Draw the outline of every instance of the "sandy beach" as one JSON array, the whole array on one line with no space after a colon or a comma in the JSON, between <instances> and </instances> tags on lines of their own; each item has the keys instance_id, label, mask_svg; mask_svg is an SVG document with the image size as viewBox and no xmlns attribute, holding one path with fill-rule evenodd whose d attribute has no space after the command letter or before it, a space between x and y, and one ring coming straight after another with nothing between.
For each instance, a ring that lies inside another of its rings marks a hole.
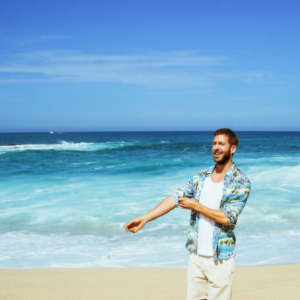
<instances>
[{"instance_id":1,"label":"sandy beach","mask_svg":"<svg viewBox=\"0 0 300 300\"><path fill-rule=\"evenodd\" d=\"M82 300L86 299L91 300L97 299L110 300L151 300L184 300L186 288L186 268L93 268L71 269L53 268L51 269L0 269L0 300L7 300L54 300ZM260 266L250 267L236 267L234 277L233 300L254 299L260 299L264 300L271 299L300 299L300 265L293 265Z\"/></svg>"}]
</instances>

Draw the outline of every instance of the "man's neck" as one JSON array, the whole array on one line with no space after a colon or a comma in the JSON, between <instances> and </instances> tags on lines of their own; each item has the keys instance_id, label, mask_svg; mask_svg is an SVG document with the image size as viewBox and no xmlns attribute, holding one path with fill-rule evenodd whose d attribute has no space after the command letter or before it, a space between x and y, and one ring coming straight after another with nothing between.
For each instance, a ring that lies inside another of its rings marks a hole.
<instances>
[{"instance_id":1,"label":"man's neck","mask_svg":"<svg viewBox=\"0 0 300 300\"><path fill-rule=\"evenodd\" d=\"M227 171L231 168L234 163L233 162L231 158L229 161L224 164L220 164L216 163L215 170L213 171L217 174L221 175L225 175Z\"/></svg>"}]
</instances>

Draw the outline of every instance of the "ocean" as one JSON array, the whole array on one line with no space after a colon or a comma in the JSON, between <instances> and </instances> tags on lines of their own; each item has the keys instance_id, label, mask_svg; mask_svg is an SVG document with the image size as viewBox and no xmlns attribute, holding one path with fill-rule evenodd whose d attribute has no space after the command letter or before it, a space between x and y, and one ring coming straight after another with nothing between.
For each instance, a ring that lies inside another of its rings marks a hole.
<instances>
[{"instance_id":1,"label":"ocean","mask_svg":"<svg viewBox=\"0 0 300 300\"><path fill-rule=\"evenodd\" d=\"M0 268L82 267L187 267L189 253L185 247L189 226L190 211L176 208L167 214L149 223L141 230L135 234L126 231L124 226L128 221L149 211L177 188L186 184L193 174L214 164L211 152L213 132L55 132L51 133L0 133L0 145L16 144L11 146L0 146ZM299 251L300 247L300 132L236 132L241 142L233 158L236 166L242 170L251 181L252 189L246 206L239 218L235 232L237 240L236 247L236 266L244 266L300 263Z\"/></svg>"}]
</instances>

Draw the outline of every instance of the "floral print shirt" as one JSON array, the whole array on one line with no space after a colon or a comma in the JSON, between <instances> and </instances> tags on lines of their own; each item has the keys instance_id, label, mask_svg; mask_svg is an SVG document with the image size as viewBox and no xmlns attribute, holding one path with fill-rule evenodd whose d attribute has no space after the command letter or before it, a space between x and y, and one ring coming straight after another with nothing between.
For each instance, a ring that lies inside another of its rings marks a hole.
<instances>
[{"instance_id":1,"label":"floral print shirt","mask_svg":"<svg viewBox=\"0 0 300 300\"><path fill-rule=\"evenodd\" d=\"M246 204L251 188L251 183L244 173L237 168L234 163L224 176L224 181L223 196L220 205L220 209L225 213L228 218L229 224L228 226L215 222L213 237L213 254L214 260L220 260L229 258L235 256L235 248L236 238L234 234L234 230L236 226L237 220L243 209ZM178 198L189 197L199 202L201 192L206 177L210 177L215 167L216 166L211 166L211 167L196 173L186 186L177 189L173 195L177 208L179 205ZM191 214L190 225L186 247L191 252L197 254L198 236L199 212L191 210Z\"/></svg>"}]
</instances>

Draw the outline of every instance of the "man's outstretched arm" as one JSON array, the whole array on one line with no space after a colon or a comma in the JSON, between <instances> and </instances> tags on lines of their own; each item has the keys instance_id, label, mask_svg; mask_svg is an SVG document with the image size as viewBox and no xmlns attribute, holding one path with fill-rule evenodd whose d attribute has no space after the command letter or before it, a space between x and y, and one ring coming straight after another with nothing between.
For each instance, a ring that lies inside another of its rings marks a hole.
<instances>
[{"instance_id":1,"label":"man's outstretched arm","mask_svg":"<svg viewBox=\"0 0 300 300\"><path fill-rule=\"evenodd\" d=\"M161 202L154 208L142 216L140 217L135 218L128 222L125 226L126 231L130 231L134 233L135 233L143 227L146 223L151 221L167 213L176 207L176 202L174 201L174 197L171 195L166 198Z\"/></svg>"}]
</instances>

